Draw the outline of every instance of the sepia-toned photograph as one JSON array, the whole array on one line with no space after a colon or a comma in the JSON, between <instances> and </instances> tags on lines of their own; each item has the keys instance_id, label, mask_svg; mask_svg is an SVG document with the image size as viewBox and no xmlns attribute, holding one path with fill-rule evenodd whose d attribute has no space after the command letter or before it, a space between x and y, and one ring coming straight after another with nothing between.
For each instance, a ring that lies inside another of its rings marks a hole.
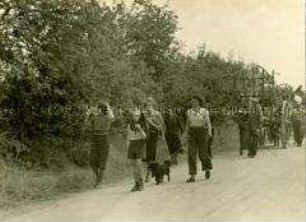
<instances>
[{"instance_id":1,"label":"sepia-toned photograph","mask_svg":"<svg viewBox=\"0 0 306 222\"><path fill-rule=\"evenodd\" d=\"M0 0L0 222L120 221L306 221L305 162L306 109L305 70L305 0Z\"/></svg>"}]
</instances>

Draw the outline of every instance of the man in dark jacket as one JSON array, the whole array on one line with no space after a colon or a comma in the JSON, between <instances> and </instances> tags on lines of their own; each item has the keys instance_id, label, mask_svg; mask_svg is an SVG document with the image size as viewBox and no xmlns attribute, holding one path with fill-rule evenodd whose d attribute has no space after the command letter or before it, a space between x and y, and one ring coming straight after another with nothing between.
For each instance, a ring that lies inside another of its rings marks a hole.
<instances>
[{"instance_id":1,"label":"man in dark jacket","mask_svg":"<svg viewBox=\"0 0 306 222\"><path fill-rule=\"evenodd\" d=\"M239 151L240 155L243 155L243 150L244 150L248 149L248 121L249 117L248 106L248 101L246 97L243 97L242 101L237 113L234 114L234 119L238 126L239 132L239 138L240 144Z\"/></svg>"},{"instance_id":2,"label":"man in dark jacket","mask_svg":"<svg viewBox=\"0 0 306 222\"><path fill-rule=\"evenodd\" d=\"M262 110L257 98L251 97L250 100L250 106L247 126L248 132L248 157L253 158L256 156L259 143L261 127L262 127Z\"/></svg>"},{"instance_id":3,"label":"man in dark jacket","mask_svg":"<svg viewBox=\"0 0 306 222\"><path fill-rule=\"evenodd\" d=\"M240 151L240 155L243 155L243 150L246 150L248 147L248 115L250 115L246 112L247 111L243 109L239 112L241 113L238 113L237 120L239 131Z\"/></svg>"}]
</instances>

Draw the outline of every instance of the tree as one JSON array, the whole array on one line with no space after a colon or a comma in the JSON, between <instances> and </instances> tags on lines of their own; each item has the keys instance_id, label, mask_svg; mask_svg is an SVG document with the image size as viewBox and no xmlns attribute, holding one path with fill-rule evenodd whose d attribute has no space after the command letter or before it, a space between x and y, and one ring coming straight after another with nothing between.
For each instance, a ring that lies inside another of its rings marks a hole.
<instances>
[{"instance_id":1,"label":"tree","mask_svg":"<svg viewBox=\"0 0 306 222\"><path fill-rule=\"evenodd\" d=\"M131 8L126 15L126 32L125 36L127 51L129 55L133 55L137 59L143 59L146 64L150 67L153 67L155 72L153 76L156 81L163 73L162 61L166 59L171 54L172 46L176 43L175 38L175 34L178 29L178 24L177 17L173 11L169 10L167 5L159 7L159 6L152 4L150 0L135 0L133 3Z\"/></svg>"}]
</instances>

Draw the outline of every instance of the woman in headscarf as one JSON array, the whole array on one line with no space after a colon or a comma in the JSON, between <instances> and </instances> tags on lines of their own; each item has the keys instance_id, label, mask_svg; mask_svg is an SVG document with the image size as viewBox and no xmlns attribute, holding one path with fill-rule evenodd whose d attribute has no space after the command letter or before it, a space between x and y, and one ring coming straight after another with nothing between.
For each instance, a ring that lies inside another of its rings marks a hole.
<instances>
[{"instance_id":1,"label":"woman in headscarf","mask_svg":"<svg viewBox=\"0 0 306 222\"><path fill-rule=\"evenodd\" d=\"M152 163L158 161L156 160L157 154L157 147L159 144L159 136L163 137L165 126L163 118L160 112L155 109L154 106L156 106L155 100L151 97L150 97L146 100L145 105L145 109L144 111L145 117L149 127L149 131L147 141L146 161L148 166ZM145 181L148 182L150 179L150 174L149 169L147 169Z\"/></svg>"},{"instance_id":2,"label":"woman in headscarf","mask_svg":"<svg viewBox=\"0 0 306 222\"><path fill-rule=\"evenodd\" d=\"M172 108L167 108L164 117L166 129L165 132L165 138L166 140L173 164L177 164L177 156L182 147L181 138L181 137L183 130L182 124L177 114L173 112Z\"/></svg>"}]
</instances>

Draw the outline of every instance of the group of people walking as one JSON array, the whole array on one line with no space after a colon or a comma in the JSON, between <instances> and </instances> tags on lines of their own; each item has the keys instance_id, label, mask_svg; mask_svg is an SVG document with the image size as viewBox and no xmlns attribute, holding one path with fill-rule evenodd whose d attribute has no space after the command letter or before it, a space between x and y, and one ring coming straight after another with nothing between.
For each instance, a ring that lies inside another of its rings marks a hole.
<instances>
[{"instance_id":1,"label":"group of people walking","mask_svg":"<svg viewBox=\"0 0 306 222\"><path fill-rule=\"evenodd\" d=\"M126 137L127 157L130 161L132 166L135 183L131 191L140 191L144 189L145 182L149 182L151 177L149 164L156 163L162 164L166 160L170 160L172 164L178 164L178 154L182 152L185 145L187 146L189 177L186 182L190 183L195 182L197 171L197 160L199 157L201 164L201 168L206 179L210 178L213 167L212 162L212 145L214 134L214 127L212 126L209 108L205 106L203 98L199 96L193 96L190 100L190 107L184 114L185 120L174 110L170 108L166 108L162 112L158 111L156 101L151 97L147 98L142 107L133 109L128 111L126 117ZM256 156L259 146L264 144L265 138L265 129L268 121L269 137L276 143L281 139L283 148L286 148L288 139L288 122L289 104L287 100L282 100L279 105L279 109L275 109L269 117L265 116L259 100L254 97L245 97L241 102L239 111L235 117L239 127L240 145L240 153L242 156L244 148L248 150L248 157L253 158ZM99 187L102 181L109 153L109 135L112 134L111 127L115 117L108 103L104 102L99 102L97 106L98 110L89 116L89 120L92 138L92 142L90 156L90 163L95 176L95 187ZM304 114L301 114L302 120L296 114L293 120L293 126L294 136L297 146L301 146L302 141L305 133L304 127L305 123L303 120Z\"/></svg>"},{"instance_id":2,"label":"group of people walking","mask_svg":"<svg viewBox=\"0 0 306 222\"><path fill-rule=\"evenodd\" d=\"M162 163L169 159L173 165L178 163L178 154L183 152L183 143L187 144L188 150L188 162L190 178L186 181L189 183L195 181L195 176L197 173L197 156L199 156L206 179L210 179L210 171L212 170L211 153L210 148L212 141L212 128L209 116L209 111L203 107L203 99L198 96L194 96L191 100L191 107L186 113L187 118L185 126L180 116L175 111L170 108L166 108L164 112L157 111L155 100L151 97L147 98L142 109L137 108L128 111L128 115L126 115L126 135L127 157L130 161L132 166L135 183L131 191L140 191L144 189L144 183L150 181L151 175L149 166L153 163ZM111 125L115 118L113 113L108 103L103 102L99 102L97 106L97 113L90 113L89 120L92 138L92 143L90 155L90 164L94 172L95 178L95 187L100 187L108 158L109 148L109 136L111 133Z\"/></svg>"},{"instance_id":3,"label":"group of people walking","mask_svg":"<svg viewBox=\"0 0 306 222\"><path fill-rule=\"evenodd\" d=\"M274 107L273 112L271 112L266 122L265 128L268 133L268 137L271 142L276 146L280 146L280 144L283 149L287 148L290 137L293 136L294 143L297 147L301 147L303 140L305 136L305 109L304 104L301 97L297 96L294 98L290 98L290 96L284 96L279 98L278 104Z\"/></svg>"},{"instance_id":4,"label":"group of people walking","mask_svg":"<svg viewBox=\"0 0 306 222\"><path fill-rule=\"evenodd\" d=\"M287 146L292 131L295 145L301 147L305 134L305 111L302 100L300 101L296 101L287 95L280 96L276 104L271 107L262 107L258 98L248 97L243 98L240 109L235 119L238 124L240 140L240 155L243 155L243 150L248 150L248 157L255 158L258 148L265 145L266 137L276 147L280 146L285 149Z\"/></svg>"},{"instance_id":5,"label":"group of people walking","mask_svg":"<svg viewBox=\"0 0 306 222\"><path fill-rule=\"evenodd\" d=\"M239 129L240 147L240 155L243 155L243 150L248 150L248 157L253 158L256 156L258 148L260 144L260 137L262 132L263 118L262 109L259 102L257 98L251 97L249 98L245 97L241 103L241 107L239 111L236 116L236 120L238 124Z\"/></svg>"}]
</instances>

